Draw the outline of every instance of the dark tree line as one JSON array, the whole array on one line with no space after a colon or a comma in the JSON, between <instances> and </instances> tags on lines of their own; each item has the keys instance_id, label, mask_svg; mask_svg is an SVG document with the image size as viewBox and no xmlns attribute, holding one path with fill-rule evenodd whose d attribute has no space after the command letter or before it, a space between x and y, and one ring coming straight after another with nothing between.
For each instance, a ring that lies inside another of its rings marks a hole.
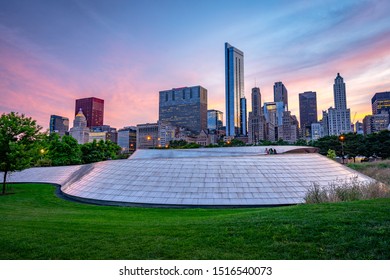
<instances>
[{"instance_id":1,"label":"dark tree line","mask_svg":"<svg viewBox=\"0 0 390 280\"><path fill-rule=\"evenodd\" d=\"M343 143L344 147L344 154L350 158L354 158L357 156L363 156L368 157L375 156L383 158L390 158L390 131L384 130L377 133L370 134L365 136L364 135L351 133L345 134L345 139ZM327 154L328 150L334 150L338 156L342 156L342 146L341 142L337 136L326 136L310 143L310 145L320 148L319 153L325 155Z\"/></svg>"}]
</instances>

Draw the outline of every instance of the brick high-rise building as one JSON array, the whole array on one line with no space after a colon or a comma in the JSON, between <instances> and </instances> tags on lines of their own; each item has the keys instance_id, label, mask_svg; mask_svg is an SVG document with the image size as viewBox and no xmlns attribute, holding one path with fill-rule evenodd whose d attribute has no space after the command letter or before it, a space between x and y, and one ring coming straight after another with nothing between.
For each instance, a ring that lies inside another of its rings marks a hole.
<instances>
[{"instance_id":1,"label":"brick high-rise building","mask_svg":"<svg viewBox=\"0 0 390 280\"><path fill-rule=\"evenodd\" d=\"M104 125L103 124L104 116L104 101L105 100L94 97L89 97L91 98L76 99L75 110L75 115L78 115L77 114L80 110L81 109L87 120L87 127L100 126Z\"/></svg>"}]
</instances>

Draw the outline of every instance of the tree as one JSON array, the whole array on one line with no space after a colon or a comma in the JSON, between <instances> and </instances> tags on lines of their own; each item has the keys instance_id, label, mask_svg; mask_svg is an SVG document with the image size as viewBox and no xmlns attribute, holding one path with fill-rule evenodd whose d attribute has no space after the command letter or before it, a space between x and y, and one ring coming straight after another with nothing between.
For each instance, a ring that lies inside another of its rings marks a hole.
<instances>
[{"instance_id":1,"label":"tree","mask_svg":"<svg viewBox=\"0 0 390 280\"><path fill-rule=\"evenodd\" d=\"M337 153L335 154L341 155L341 144L337 136L326 136L322 138L321 138L314 142L313 141L313 146L320 148L319 153L323 155L327 155L328 150L330 149L335 151Z\"/></svg>"},{"instance_id":2,"label":"tree","mask_svg":"<svg viewBox=\"0 0 390 280\"><path fill-rule=\"evenodd\" d=\"M0 171L4 172L3 177L3 181L2 194L4 195L6 191L6 180L8 172L19 171L31 166L34 158L36 158L36 145L37 141L41 135L40 133L41 127L37 125L35 120L27 117L23 114L19 115L18 113L12 112L8 114L2 114L0 118Z\"/></svg>"},{"instance_id":3,"label":"tree","mask_svg":"<svg viewBox=\"0 0 390 280\"><path fill-rule=\"evenodd\" d=\"M52 165L57 166L81 164L81 153L80 146L75 138L69 135L65 135L60 138L58 134L54 133L49 136L49 142L47 156L52 161Z\"/></svg>"},{"instance_id":4,"label":"tree","mask_svg":"<svg viewBox=\"0 0 390 280\"><path fill-rule=\"evenodd\" d=\"M119 156L121 149L121 147L115 143L112 142L108 140L106 141L100 140L98 143L95 139L93 142L86 143L82 145L81 146L82 157L83 163L89 163L102 161L110 159L117 159Z\"/></svg>"},{"instance_id":5,"label":"tree","mask_svg":"<svg viewBox=\"0 0 390 280\"><path fill-rule=\"evenodd\" d=\"M304 139L298 139L295 143L294 145L299 146L307 146L308 144L306 140Z\"/></svg>"},{"instance_id":6,"label":"tree","mask_svg":"<svg viewBox=\"0 0 390 280\"><path fill-rule=\"evenodd\" d=\"M355 163L355 160L356 156L365 154L364 153L366 148L366 146L364 142L364 136L360 134L349 133L345 135L345 143L344 147L345 153L349 158L353 158L353 159Z\"/></svg>"},{"instance_id":7,"label":"tree","mask_svg":"<svg viewBox=\"0 0 390 280\"><path fill-rule=\"evenodd\" d=\"M327 157L330 159L335 159L336 157L336 152L333 150L329 149L327 153Z\"/></svg>"},{"instance_id":8,"label":"tree","mask_svg":"<svg viewBox=\"0 0 390 280\"><path fill-rule=\"evenodd\" d=\"M375 156L373 155L383 158L390 158L390 131L386 130L384 130L379 132L370 134L366 136L366 145L368 146L368 150L365 155L366 156Z\"/></svg>"}]
</instances>

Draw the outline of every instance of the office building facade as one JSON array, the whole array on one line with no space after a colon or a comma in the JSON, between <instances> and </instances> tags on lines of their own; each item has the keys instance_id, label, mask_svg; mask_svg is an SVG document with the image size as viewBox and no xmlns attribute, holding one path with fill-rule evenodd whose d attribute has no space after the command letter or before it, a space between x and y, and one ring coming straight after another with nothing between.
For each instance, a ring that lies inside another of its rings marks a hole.
<instances>
[{"instance_id":1,"label":"office building facade","mask_svg":"<svg viewBox=\"0 0 390 280\"><path fill-rule=\"evenodd\" d=\"M69 128L69 120L68 118L56 115L51 115L50 118L50 126L49 124L50 133L57 133L61 136L65 135L68 132Z\"/></svg>"},{"instance_id":2,"label":"office building facade","mask_svg":"<svg viewBox=\"0 0 390 280\"><path fill-rule=\"evenodd\" d=\"M243 130L241 127L247 121L240 118L244 115L241 112L241 100L244 96L244 56L243 52L227 43L225 43L225 84L226 120L225 124L226 126L226 136L231 137L239 135Z\"/></svg>"},{"instance_id":3,"label":"office building facade","mask_svg":"<svg viewBox=\"0 0 390 280\"><path fill-rule=\"evenodd\" d=\"M118 144L121 148L123 152L127 153L128 152L134 152L137 148L137 128L133 126L129 126L118 130Z\"/></svg>"},{"instance_id":4,"label":"office building facade","mask_svg":"<svg viewBox=\"0 0 390 280\"><path fill-rule=\"evenodd\" d=\"M171 90L159 91L159 121L168 122L172 123L173 125L185 128L189 130L194 134L198 134L203 130L207 129L207 90L200 86L189 87L175 88Z\"/></svg>"},{"instance_id":5,"label":"office building facade","mask_svg":"<svg viewBox=\"0 0 390 280\"><path fill-rule=\"evenodd\" d=\"M136 136L137 140L136 143L137 149L145 149L158 147L159 143L158 123L148 123L146 124L138 124L137 127Z\"/></svg>"},{"instance_id":6,"label":"office building facade","mask_svg":"<svg viewBox=\"0 0 390 280\"><path fill-rule=\"evenodd\" d=\"M104 101L105 100L94 97L89 97L91 98L76 99L75 110L75 115L78 113L80 109L81 109L85 116L87 121L87 127L100 126L104 125L103 124L104 118Z\"/></svg>"},{"instance_id":7,"label":"office building facade","mask_svg":"<svg viewBox=\"0 0 390 280\"><path fill-rule=\"evenodd\" d=\"M309 92L300 93L299 96L299 104L300 118L300 122L302 138L307 139L311 138L312 133L311 132L311 124L313 123L317 123L317 103L316 92L309 91Z\"/></svg>"},{"instance_id":8,"label":"office building facade","mask_svg":"<svg viewBox=\"0 0 390 280\"><path fill-rule=\"evenodd\" d=\"M222 129L223 125L223 114L221 111L212 109L207 111L207 127L209 131L217 131Z\"/></svg>"},{"instance_id":9,"label":"office building facade","mask_svg":"<svg viewBox=\"0 0 390 280\"><path fill-rule=\"evenodd\" d=\"M261 104L261 95L260 88L254 87L252 90L251 96L252 106L252 110L249 114L248 121L248 144L258 144L260 141L265 140L265 120Z\"/></svg>"},{"instance_id":10,"label":"office building facade","mask_svg":"<svg viewBox=\"0 0 390 280\"><path fill-rule=\"evenodd\" d=\"M388 129L389 123L389 114L386 112L382 112L384 113L374 115L370 115L366 116L363 120L363 131L365 135L378 132L384 130Z\"/></svg>"},{"instance_id":11,"label":"office building facade","mask_svg":"<svg viewBox=\"0 0 390 280\"><path fill-rule=\"evenodd\" d=\"M390 91L386 91L388 92L383 92L375 93L371 100L372 107L372 111L373 115L381 114L382 113L386 113L390 115Z\"/></svg>"},{"instance_id":12,"label":"office building facade","mask_svg":"<svg viewBox=\"0 0 390 280\"><path fill-rule=\"evenodd\" d=\"M288 94L287 90L285 86L282 82L275 82L273 89L274 89L274 102L281 102L283 103L286 110L288 110Z\"/></svg>"},{"instance_id":13,"label":"office building facade","mask_svg":"<svg viewBox=\"0 0 390 280\"><path fill-rule=\"evenodd\" d=\"M100 126L94 126L90 128L91 132L105 132L106 134L106 141L110 141L114 143L117 143L118 134L117 129L112 127L108 125L104 125Z\"/></svg>"},{"instance_id":14,"label":"office building facade","mask_svg":"<svg viewBox=\"0 0 390 280\"><path fill-rule=\"evenodd\" d=\"M311 123L316 123L317 121L317 103L316 92L309 91L311 92L307 92L301 93L299 95L299 104L300 118L300 122L301 126L311 125Z\"/></svg>"}]
</instances>

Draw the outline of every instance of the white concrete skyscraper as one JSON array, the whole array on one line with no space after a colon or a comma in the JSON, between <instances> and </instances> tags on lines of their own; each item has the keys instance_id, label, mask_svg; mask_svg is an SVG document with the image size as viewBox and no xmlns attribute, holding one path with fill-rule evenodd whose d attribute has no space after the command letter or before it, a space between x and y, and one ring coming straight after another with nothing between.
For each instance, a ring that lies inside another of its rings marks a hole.
<instances>
[{"instance_id":1,"label":"white concrete skyscraper","mask_svg":"<svg viewBox=\"0 0 390 280\"><path fill-rule=\"evenodd\" d=\"M334 98L335 108L328 108L328 135L338 135L351 132L350 109L347 109L346 94L346 87L342 77L338 72L335 79L334 88Z\"/></svg>"},{"instance_id":2,"label":"white concrete skyscraper","mask_svg":"<svg viewBox=\"0 0 390 280\"><path fill-rule=\"evenodd\" d=\"M226 106L226 136L234 136L239 135L243 131L242 126L246 126L246 121L240 117L246 115L246 114L241 113L241 100L244 96L244 56L243 52L234 47L227 43L225 43L225 84L226 94L225 98Z\"/></svg>"},{"instance_id":3,"label":"white concrete skyscraper","mask_svg":"<svg viewBox=\"0 0 390 280\"><path fill-rule=\"evenodd\" d=\"M346 89L345 84L342 77L341 77L339 73L337 73L337 74L333 88L334 88L334 99L335 109L338 110L343 110L347 109L346 96Z\"/></svg>"}]
</instances>

